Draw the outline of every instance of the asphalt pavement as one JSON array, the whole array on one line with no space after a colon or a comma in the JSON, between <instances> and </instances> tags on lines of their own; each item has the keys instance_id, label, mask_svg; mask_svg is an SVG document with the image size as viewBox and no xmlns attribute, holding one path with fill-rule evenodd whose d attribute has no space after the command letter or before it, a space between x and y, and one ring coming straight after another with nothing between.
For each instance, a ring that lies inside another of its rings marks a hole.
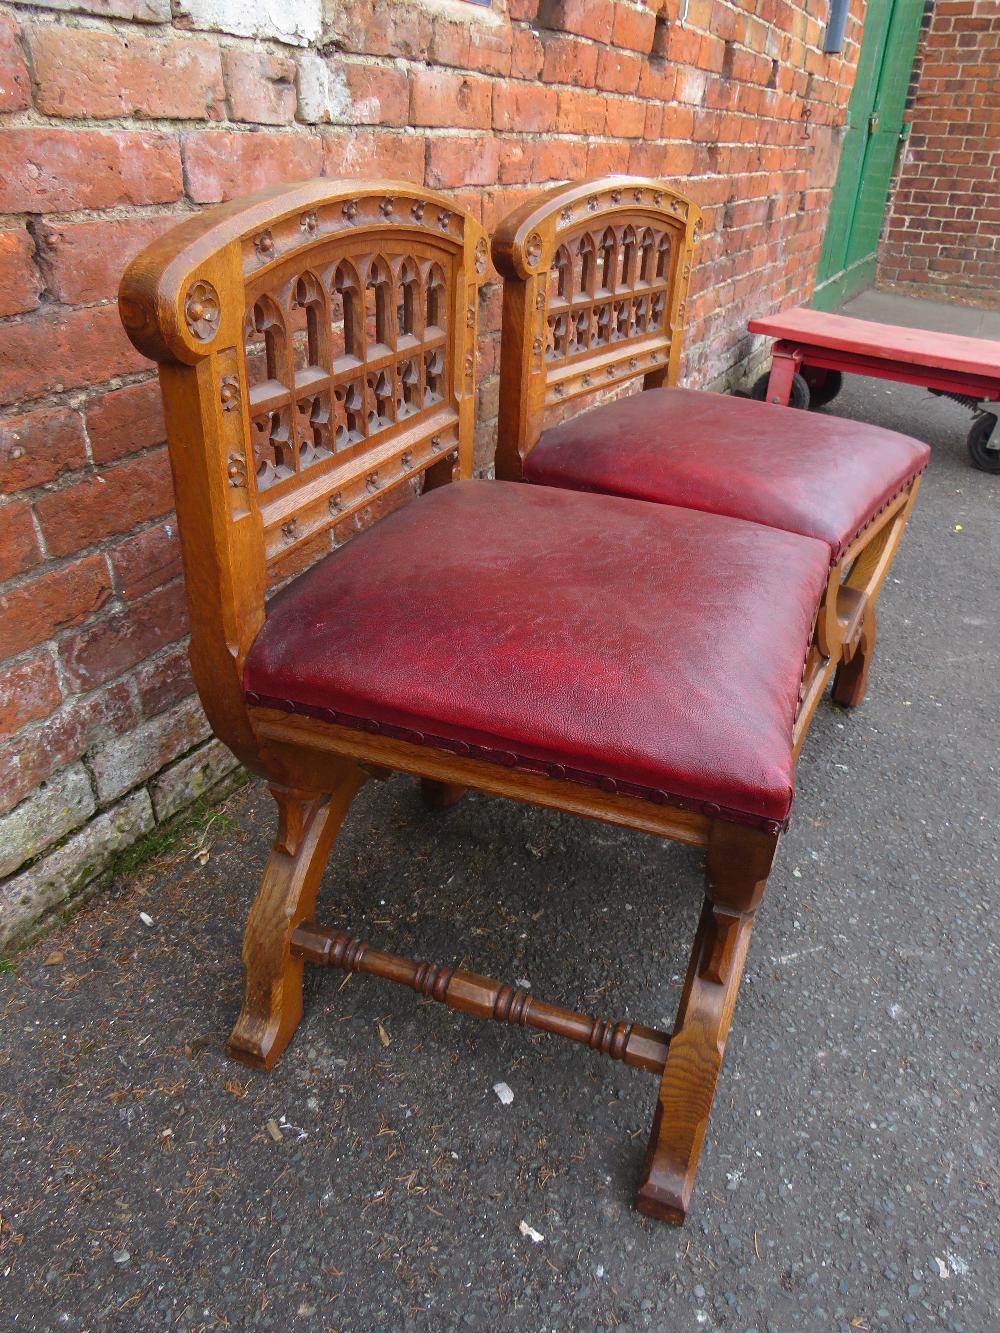
<instances>
[{"instance_id":1,"label":"asphalt pavement","mask_svg":"<svg viewBox=\"0 0 1000 1333\"><path fill-rule=\"evenodd\" d=\"M998 1061L998 599L1000 479L970 469L963 446L969 415L919 389L857 378L828 410L913 433L934 445L931 467L881 603L879 643L867 702L851 714L823 702L800 761L794 816L759 916L688 1223L680 1231L638 1216L630 1203L656 1097L656 1080L549 1037L467 1019L375 979L309 972L306 1016L281 1063L267 1076L228 1062L223 1045L240 1004L240 931L274 831L269 796L256 784L233 796L218 815L37 944L0 975L0 1329L620 1330L995 1330L1000 1328ZM353 807L322 887L320 917L391 949L529 983L542 998L669 1028L702 895L701 858L688 848L475 794L445 814L424 810L413 782L400 777L365 789Z\"/></svg>"}]
</instances>

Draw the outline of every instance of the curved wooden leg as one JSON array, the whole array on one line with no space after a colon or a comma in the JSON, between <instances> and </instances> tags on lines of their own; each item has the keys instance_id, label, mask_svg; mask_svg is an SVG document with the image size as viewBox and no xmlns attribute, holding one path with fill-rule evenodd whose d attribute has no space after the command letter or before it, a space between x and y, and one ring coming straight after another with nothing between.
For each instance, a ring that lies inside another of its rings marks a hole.
<instances>
[{"instance_id":1,"label":"curved wooden leg","mask_svg":"<svg viewBox=\"0 0 1000 1333\"><path fill-rule=\"evenodd\" d=\"M243 1007L227 1046L230 1056L258 1069L271 1069L286 1046L302 1016L303 959L291 955L290 942L293 929L312 914L319 885L333 841L354 795L366 776L358 769L348 769L342 783L330 795L318 795L275 786L270 788L279 806L279 830L260 887L249 914L243 944L245 987Z\"/></svg>"},{"instance_id":2,"label":"curved wooden leg","mask_svg":"<svg viewBox=\"0 0 1000 1333\"><path fill-rule=\"evenodd\" d=\"M433 808L447 808L458 802L466 792L467 788L459 784L422 777L421 782L421 795L425 804Z\"/></svg>"},{"instance_id":3,"label":"curved wooden leg","mask_svg":"<svg viewBox=\"0 0 1000 1333\"><path fill-rule=\"evenodd\" d=\"M835 673L831 696L835 702L846 707L857 707L863 700L867 691L868 676L876 641L876 613L874 603L870 600L865 611L856 647L851 657L840 665Z\"/></svg>"},{"instance_id":4,"label":"curved wooden leg","mask_svg":"<svg viewBox=\"0 0 1000 1333\"><path fill-rule=\"evenodd\" d=\"M720 822L713 825L707 852L707 891L663 1073L651 1137L635 1202L640 1211L661 1220L681 1225L687 1213L754 921L776 850L778 835Z\"/></svg>"}]
</instances>

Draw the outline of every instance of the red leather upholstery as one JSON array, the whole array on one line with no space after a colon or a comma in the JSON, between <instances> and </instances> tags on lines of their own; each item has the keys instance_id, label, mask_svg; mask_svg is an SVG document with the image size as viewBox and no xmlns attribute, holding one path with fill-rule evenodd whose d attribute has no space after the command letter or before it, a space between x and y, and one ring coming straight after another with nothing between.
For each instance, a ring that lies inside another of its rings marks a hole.
<instances>
[{"instance_id":1,"label":"red leather upholstery","mask_svg":"<svg viewBox=\"0 0 1000 1333\"><path fill-rule=\"evenodd\" d=\"M929 446L896 432L840 418L802 412L757 401L692 390L667 388L647 391L589 411L544 433L526 460L525 479L550 486L620 495L728 515L824 540L836 559L868 522L928 464Z\"/></svg>"},{"instance_id":2,"label":"red leather upholstery","mask_svg":"<svg viewBox=\"0 0 1000 1333\"><path fill-rule=\"evenodd\" d=\"M275 597L245 666L247 699L555 775L756 823L783 822L789 810L793 779L791 732L804 656L829 565L826 546L802 537L705 513L512 483L473 481L447 484L390 515L306 572Z\"/></svg>"}]
</instances>

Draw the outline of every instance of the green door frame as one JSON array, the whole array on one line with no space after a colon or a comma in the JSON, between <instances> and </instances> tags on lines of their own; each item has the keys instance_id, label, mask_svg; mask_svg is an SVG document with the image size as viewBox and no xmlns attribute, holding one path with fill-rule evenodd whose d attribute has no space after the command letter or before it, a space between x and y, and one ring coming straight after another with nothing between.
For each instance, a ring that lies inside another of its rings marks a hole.
<instances>
[{"instance_id":1,"label":"green door frame","mask_svg":"<svg viewBox=\"0 0 1000 1333\"><path fill-rule=\"evenodd\" d=\"M924 9L923 0L869 0L855 83L849 103L837 177L832 196L812 301L814 308L831 310L870 285L874 278L881 227L903 127L903 115Z\"/></svg>"}]
</instances>

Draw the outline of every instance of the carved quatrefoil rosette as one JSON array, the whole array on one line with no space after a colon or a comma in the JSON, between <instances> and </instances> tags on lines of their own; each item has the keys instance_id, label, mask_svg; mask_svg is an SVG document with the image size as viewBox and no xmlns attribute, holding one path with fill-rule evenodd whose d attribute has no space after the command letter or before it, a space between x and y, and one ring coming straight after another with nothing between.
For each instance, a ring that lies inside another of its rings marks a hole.
<instances>
[{"instance_id":1,"label":"carved quatrefoil rosette","mask_svg":"<svg viewBox=\"0 0 1000 1333\"><path fill-rule=\"evenodd\" d=\"M309 235L316 230L318 223L317 215L314 211L310 211L303 214L300 219L300 228Z\"/></svg>"},{"instance_id":2,"label":"carved quatrefoil rosette","mask_svg":"<svg viewBox=\"0 0 1000 1333\"><path fill-rule=\"evenodd\" d=\"M525 241L523 253L526 267L530 269L536 268L541 261L543 245L540 234L536 231L529 234Z\"/></svg>"},{"instance_id":3,"label":"carved quatrefoil rosette","mask_svg":"<svg viewBox=\"0 0 1000 1333\"><path fill-rule=\"evenodd\" d=\"M419 222L423 219L425 208L425 202L422 200L416 200L411 207L411 215L415 221Z\"/></svg>"},{"instance_id":4,"label":"carved quatrefoil rosette","mask_svg":"<svg viewBox=\"0 0 1000 1333\"><path fill-rule=\"evenodd\" d=\"M353 222L358 215L359 209L359 205L356 199L346 200L342 207L342 216L349 222Z\"/></svg>"},{"instance_id":5,"label":"carved quatrefoil rosette","mask_svg":"<svg viewBox=\"0 0 1000 1333\"><path fill-rule=\"evenodd\" d=\"M227 460L227 477L231 486L239 488L245 488L247 484L247 467L245 458L241 454L231 453Z\"/></svg>"},{"instance_id":6,"label":"carved quatrefoil rosette","mask_svg":"<svg viewBox=\"0 0 1000 1333\"><path fill-rule=\"evenodd\" d=\"M488 246L485 238L481 237L477 243L475 255L475 266L477 273L481 275L485 273L488 260Z\"/></svg>"},{"instance_id":7,"label":"carved quatrefoil rosette","mask_svg":"<svg viewBox=\"0 0 1000 1333\"><path fill-rule=\"evenodd\" d=\"M253 238L254 245L257 255L262 261L266 261L273 257L274 247L273 235L269 229L265 229Z\"/></svg>"},{"instance_id":8,"label":"carved quatrefoil rosette","mask_svg":"<svg viewBox=\"0 0 1000 1333\"><path fill-rule=\"evenodd\" d=\"M571 222L573 215L571 207L566 207L561 212L559 216L560 224L565 226Z\"/></svg>"},{"instance_id":9,"label":"carved quatrefoil rosette","mask_svg":"<svg viewBox=\"0 0 1000 1333\"><path fill-rule=\"evenodd\" d=\"M387 196L380 201L379 207L379 211L382 216L387 219L391 218L395 209L395 198L391 196Z\"/></svg>"},{"instance_id":10,"label":"carved quatrefoil rosette","mask_svg":"<svg viewBox=\"0 0 1000 1333\"><path fill-rule=\"evenodd\" d=\"M622 190L616 189L611 192L610 198L612 205L616 206L620 205L622 196L621 191Z\"/></svg>"},{"instance_id":11,"label":"carved quatrefoil rosette","mask_svg":"<svg viewBox=\"0 0 1000 1333\"><path fill-rule=\"evenodd\" d=\"M239 405L239 381L237 375L227 375L222 378L220 389L220 398L223 410L227 412L235 410Z\"/></svg>"},{"instance_id":12,"label":"carved quatrefoil rosette","mask_svg":"<svg viewBox=\"0 0 1000 1333\"><path fill-rule=\"evenodd\" d=\"M185 299L184 310L185 320L190 334L199 341L206 342L214 337L218 329L220 317L220 299L215 288L207 280L199 280L192 284Z\"/></svg>"}]
</instances>

